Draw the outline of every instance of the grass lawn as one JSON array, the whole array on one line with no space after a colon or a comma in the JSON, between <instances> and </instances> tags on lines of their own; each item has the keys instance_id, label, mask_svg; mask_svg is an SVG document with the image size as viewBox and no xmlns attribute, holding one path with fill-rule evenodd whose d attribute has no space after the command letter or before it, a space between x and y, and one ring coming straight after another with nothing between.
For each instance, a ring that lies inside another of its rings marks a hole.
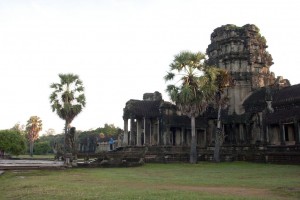
<instances>
[{"instance_id":1,"label":"grass lawn","mask_svg":"<svg viewBox=\"0 0 300 200\"><path fill-rule=\"evenodd\" d=\"M76 168L64 170L44 170L22 171L6 171L0 178L0 199L73 199L106 199L110 200L121 199L146 199L150 200L165 199L180 199L184 200L189 199L300 199L300 166L292 165L257 164L244 162L222 163L218 164L205 162L193 165L189 164L147 164L141 167L131 168Z\"/></svg>"}]
</instances>

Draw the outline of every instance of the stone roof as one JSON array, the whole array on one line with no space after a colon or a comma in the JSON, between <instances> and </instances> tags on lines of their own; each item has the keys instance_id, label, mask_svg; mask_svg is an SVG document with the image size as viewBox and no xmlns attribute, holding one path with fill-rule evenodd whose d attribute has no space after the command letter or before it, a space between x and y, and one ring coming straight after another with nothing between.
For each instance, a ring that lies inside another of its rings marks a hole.
<instances>
[{"instance_id":1,"label":"stone roof","mask_svg":"<svg viewBox=\"0 0 300 200\"><path fill-rule=\"evenodd\" d=\"M295 119L300 119L300 84L295 85L278 89L279 88L261 88L255 91L244 101L243 105L245 108L246 112L261 112L267 107L266 100L272 101L272 106L274 109L274 113L267 113L266 118L266 123L270 124L282 122L291 122Z\"/></svg>"},{"instance_id":2,"label":"stone roof","mask_svg":"<svg viewBox=\"0 0 300 200\"><path fill-rule=\"evenodd\" d=\"M243 103L244 108L245 106L245 111L248 112L262 111L266 106L266 102L267 88L263 87L265 88L261 88L252 92L252 93ZM274 93L276 91L272 90L271 90L272 92L270 93Z\"/></svg>"},{"instance_id":3,"label":"stone roof","mask_svg":"<svg viewBox=\"0 0 300 200\"><path fill-rule=\"evenodd\" d=\"M281 107L285 107L295 106L296 104L300 104L300 84L290 86L278 89L279 88L261 88L255 91L244 101L243 105L246 109L246 113L248 111L258 110L262 111L266 106L266 100L268 100L272 101L272 106L277 109L280 109Z\"/></svg>"},{"instance_id":4,"label":"stone roof","mask_svg":"<svg viewBox=\"0 0 300 200\"><path fill-rule=\"evenodd\" d=\"M191 119L188 117L184 115L177 115L176 112L176 106L173 104L169 102L163 101L159 101L137 100L129 100L126 104L123 117L129 119L131 115L135 118L142 118L144 117L149 118L153 118L160 117L161 115L160 110L169 109L173 109L174 113L170 115L167 115L163 114L164 119L164 123L171 126L176 127L186 127L186 126L190 127L191 123ZM206 126L206 119L201 116L197 117L195 122L197 128L205 128Z\"/></svg>"},{"instance_id":5,"label":"stone roof","mask_svg":"<svg viewBox=\"0 0 300 200\"><path fill-rule=\"evenodd\" d=\"M300 84L299 84L283 88L279 90L274 94L273 99L272 105L276 112L272 113L268 113L266 117L266 122L269 124L276 124L281 122L284 123L291 122L295 119L299 120L300 118Z\"/></svg>"},{"instance_id":6,"label":"stone roof","mask_svg":"<svg viewBox=\"0 0 300 200\"><path fill-rule=\"evenodd\" d=\"M153 101L135 100L130 100L126 103L126 107L124 109L124 117L130 118L130 115L132 115L136 117L156 117L160 115L159 110L160 104L163 102L159 101Z\"/></svg>"},{"instance_id":7,"label":"stone roof","mask_svg":"<svg viewBox=\"0 0 300 200\"><path fill-rule=\"evenodd\" d=\"M298 120L300 119L300 107L293 107L295 108L285 109L279 110L273 113L268 113L266 116L266 123L269 124L277 124L281 122L284 123L289 123L294 121L295 119Z\"/></svg>"},{"instance_id":8,"label":"stone roof","mask_svg":"<svg viewBox=\"0 0 300 200\"><path fill-rule=\"evenodd\" d=\"M299 103L300 103L300 84L299 84L288 87L285 87L281 89L277 92L274 94L273 99L273 106L275 107L280 106L284 106L288 104L293 105Z\"/></svg>"}]
</instances>

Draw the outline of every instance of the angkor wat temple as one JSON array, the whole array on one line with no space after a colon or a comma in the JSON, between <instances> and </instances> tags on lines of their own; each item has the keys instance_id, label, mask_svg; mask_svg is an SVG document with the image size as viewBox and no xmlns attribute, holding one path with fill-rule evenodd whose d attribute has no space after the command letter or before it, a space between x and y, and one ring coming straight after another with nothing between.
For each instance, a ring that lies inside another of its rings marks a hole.
<instances>
[{"instance_id":1,"label":"angkor wat temple","mask_svg":"<svg viewBox=\"0 0 300 200\"><path fill-rule=\"evenodd\" d=\"M269 162L300 163L300 84L290 85L289 81L280 76L276 77L270 70L272 63L272 56L266 51L267 47L265 38L259 34L259 30L256 26L248 24L240 28L234 25L225 25L215 29L211 35L211 42L206 51L208 58L208 64L214 66L228 70L233 78L235 83L233 87L227 89L226 94L229 98L228 107L222 111L222 123L225 139L221 151L221 160L243 160ZM148 146L148 161L172 160L183 161L188 160L189 148L191 137L191 127L189 118L181 114L174 104L163 100L160 92L145 93L142 100L129 100L126 104L123 115L124 123L124 131L122 146ZM211 108L196 119L196 132L198 156L198 160L212 160L216 126L217 112Z\"/></svg>"}]
</instances>

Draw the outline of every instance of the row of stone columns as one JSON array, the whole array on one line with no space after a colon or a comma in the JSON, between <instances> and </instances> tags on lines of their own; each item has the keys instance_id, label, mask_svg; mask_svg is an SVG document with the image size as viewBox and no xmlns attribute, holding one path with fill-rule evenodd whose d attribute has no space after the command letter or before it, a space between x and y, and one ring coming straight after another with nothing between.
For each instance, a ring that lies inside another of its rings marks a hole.
<instances>
[{"instance_id":1,"label":"row of stone columns","mask_svg":"<svg viewBox=\"0 0 300 200\"><path fill-rule=\"evenodd\" d=\"M239 140L245 140L248 144L252 140L253 140L251 131L249 123L248 125L247 123L243 129L243 124L232 124L229 126L228 139L230 144L235 143L239 143L238 139ZM273 136L270 134L277 134L274 132L275 131L270 129L270 125L265 125L264 128L260 127L258 133L257 132L258 136L256 139L258 139L262 142L267 144L270 143L270 138ZM292 124L279 123L281 124L277 125L279 128L279 140L278 142L282 145L286 145L286 131L285 126L290 125ZM300 144L300 122L296 120L293 123L293 127L295 139L295 144Z\"/></svg>"},{"instance_id":2,"label":"row of stone columns","mask_svg":"<svg viewBox=\"0 0 300 200\"><path fill-rule=\"evenodd\" d=\"M124 134L122 144L124 146L131 145L135 145L139 146L144 145L172 145L170 144L179 145L188 145L190 138L188 135L184 136L186 129L185 127L180 128L176 128L174 133L171 131L169 126L163 127L160 123L158 118L154 119L149 119L145 118L136 119L132 118L128 119L124 118ZM129 119L130 121L130 132L129 129ZM175 134L175 136L172 135Z\"/></svg>"},{"instance_id":3,"label":"row of stone columns","mask_svg":"<svg viewBox=\"0 0 300 200\"><path fill-rule=\"evenodd\" d=\"M124 130L123 145L135 145L140 146L146 144L152 145L154 141L152 141L152 137L155 132L157 136L156 140L157 144L159 144L160 138L160 134L159 119L154 119L155 122L156 120L156 124L151 122L154 120L144 118L142 119L138 119L130 118L130 133L128 130L128 119L124 119ZM150 123L149 129L147 131L147 123L148 119Z\"/></svg>"},{"instance_id":4,"label":"row of stone columns","mask_svg":"<svg viewBox=\"0 0 300 200\"><path fill-rule=\"evenodd\" d=\"M139 146L144 145L169 145L170 142L175 143L178 145L188 144L184 137L184 133L185 129L181 127L180 136L181 143L171 141L175 138L169 139L174 136L170 134L170 127L166 127L164 131L160 130L164 127L160 127L159 119L149 119L145 118L139 119L130 118L130 135L128 129L128 119L124 119L124 130L123 145L135 145ZM251 136L250 125L246 124L244 128L242 124L231 124L229 133L228 138L230 143L235 143L237 139L246 140L247 144L252 138ZM270 131L270 125L265 125L262 131L260 128L258 139L262 142L266 143L270 143L270 134L275 134ZM294 134L295 144L300 144L300 125L299 121L295 120L293 124L294 128ZM281 145L286 145L286 139L285 126L288 124L280 123L279 126L280 133L279 136L279 141ZM174 137L178 137L178 130L175 131L176 136ZM154 133L157 137L153 138Z\"/></svg>"},{"instance_id":5,"label":"row of stone columns","mask_svg":"<svg viewBox=\"0 0 300 200\"><path fill-rule=\"evenodd\" d=\"M134 119L136 118L124 119L124 134L122 144L123 146L132 145L140 146L145 145L173 145L177 146L184 145L189 145L191 140L190 133L185 131L190 130L183 127L179 128L179 127L175 128L175 126L173 131L170 126L166 125L163 127L158 118L154 119L149 119L145 118ZM206 141L206 137L204 137L205 143ZM130 125L130 132L129 129L129 123ZM127 122L130 120L130 123ZM203 132L206 134L206 131Z\"/></svg>"}]
</instances>

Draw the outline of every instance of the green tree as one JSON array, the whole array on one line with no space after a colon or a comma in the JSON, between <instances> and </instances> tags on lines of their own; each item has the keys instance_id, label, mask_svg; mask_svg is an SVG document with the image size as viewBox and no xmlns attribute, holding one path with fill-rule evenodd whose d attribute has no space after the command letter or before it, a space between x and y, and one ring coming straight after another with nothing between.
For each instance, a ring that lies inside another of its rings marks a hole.
<instances>
[{"instance_id":1,"label":"green tree","mask_svg":"<svg viewBox=\"0 0 300 200\"><path fill-rule=\"evenodd\" d=\"M26 135L29 143L30 149L30 155L32 158L33 154L34 141L38 139L39 135L39 133L42 129L42 120L37 116L31 116L29 120L27 121L26 130Z\"/></svg>"},{"instance_id":2,"label":"green tree","mask_svg":"<svg viewBox=\"0 0 300 200\"><path fill-rule=\"evenodd\" d=\"M65 120L65 124L64 131L65 129L65 152L72 151L66 144L68 137L70 125L74 118L82 111L83 107L85 107L86 103L83 84L78 75L70 74L59 74L60 79L60 83L54 83L50 85L50 88L54 90L50 96L50 100L52 111L57 113L57 114L61 119Z\"/></svg>"},{"instance_id":3,"label":"green tree","mask_svg":"<svg viewBox=\"0 0 300 200\"><path fill-rule=\"evenodd\" d=\"M47 129L45 134L46 136L55 135L56 134L55 130L53 128L49 128L48 131Z\"/></svg>"},{"instance_id":4,"label":"green tree","mask_svg":"<svg viewBox=\"0 0 300 200\"><path fill-rule=\"evenodd\" d=\"M170 71L168 71L166 76L164 77L165 81L175 81L175 83L168 85L166 90L170 97L173 102L174 102L184 115L187 115L191 120L191 130L192 130L190 159L190 163L196 163L197 161L196 139L195 118L201 114L205 111L209 101L214 97L215 88L213 84L207 84L209 78L203 75L207 75L204 71L210 69L205 67L205 54L200 52L194 53L188 51L184 51L175 56L173 61L170 65Z\"/></svg>"},{"instance_id":5,"label":"green tree","mask_svg":"<svg viewBox=\"0 0 300 200\"><path fill-rule=\"evenodd\" d=\"M45 141L37 141L35 145L34 152L35 154L40 155L46 154L51 152L52 150L50 145L49 142Z\"/></svg>"},{"instance_id":6,"label":"green tree","mask_svg":"<svg viewBox=\"0 0 300 200\"><path fill-rule=\"evenodd\" d=\"M14 130L21 133L21 134L25 135L26 131L25 129L25 125L21 125L20 122L16 123L10 130Z\"/></svg>"},{"instance_id":7,"label":"green tree","mask_svg":"<svg viewBox=\"0 0 300 200\"><path fill-rule=\"evenodd\" d=\"M105 133L103 134L107 137L113 137L111 136L117 137L122 131L121 129L117 127L113 124L109 124L105 123L103 128L96 129L100 132Z\"/></svg>"},{"instance_id":8,"label":"green tree","mask_svg":"<svg viewBox=\"0 0 300 200\"><path fill-rule=\"evenodd\" d=\"M24 152L26 148L26 144L24 135L23 135L19 132L15 130L0 130L0 152L4 153L5 152L15 155L18 155Z\"/></svg>"}]
</instances>

